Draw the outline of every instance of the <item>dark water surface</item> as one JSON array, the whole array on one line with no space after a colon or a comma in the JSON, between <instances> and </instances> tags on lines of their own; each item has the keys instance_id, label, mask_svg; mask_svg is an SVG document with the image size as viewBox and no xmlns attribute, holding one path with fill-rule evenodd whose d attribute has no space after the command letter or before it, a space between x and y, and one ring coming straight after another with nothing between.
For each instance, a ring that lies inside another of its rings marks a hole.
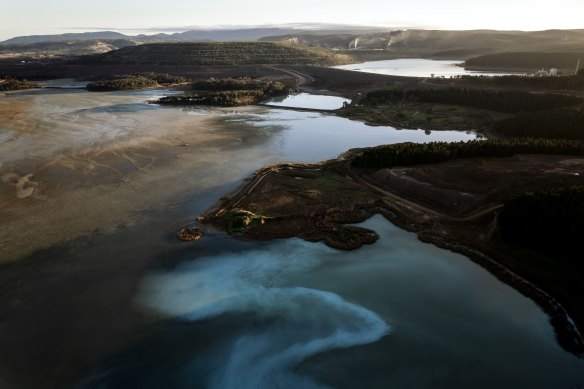
<instances>
[{"instance_id":1,"label":"dark water surface","mask_svg":"<svg viewBox=\"0 0 584 389\"><path fill-rule=\"evenodd\" d=\"M149 336L104 362L84 387L124 388L129 387L155 388L165 384L178 388L292 388L303 387L374 388L397 387L424 388L500 388L575 388L584 383L584 363L563 351L556 343L546 316L533 302L522 296L464 257L420 242L414 234L398 229L379 215L362 224L379 232L382 238L374 245L353 252L340 252L322 245L292 239L267 243L257 243L211 238L204 245L204 254L180 261L170 255L168 267L151 271L142 281L135 301L137 309L156 316L161 321L151 326Z\"/></svg>"}]
</instances>

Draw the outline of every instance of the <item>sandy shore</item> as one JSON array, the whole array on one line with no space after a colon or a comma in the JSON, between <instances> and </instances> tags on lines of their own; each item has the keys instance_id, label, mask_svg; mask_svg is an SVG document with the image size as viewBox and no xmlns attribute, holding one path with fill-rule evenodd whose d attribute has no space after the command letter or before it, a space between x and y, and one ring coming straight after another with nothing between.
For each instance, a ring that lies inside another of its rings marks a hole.
<instances>
[{"instance_id":1,"label":"sandy shore","mask_svg":"<svg viewBox=\"0 0 584 389\"><path fill-rule=\"evenodd\" d=\"M0 136L0 249L3 254L0 263L15 261L43 248L97 231L109 231L139 220L144 210L160 207L187 192L202 190L240 178L244 164L227 168L216 161L246 158L229 145L241 145L243 134L225 130L220 118L221 111L182 112L175 109L160 109L143 104L149 97L141 95L79 93L75 94L11 95L0 98L0 114L2 129ZM245 153L251 158L257 158L257 154Z\"/></svg>"}]
</instances>

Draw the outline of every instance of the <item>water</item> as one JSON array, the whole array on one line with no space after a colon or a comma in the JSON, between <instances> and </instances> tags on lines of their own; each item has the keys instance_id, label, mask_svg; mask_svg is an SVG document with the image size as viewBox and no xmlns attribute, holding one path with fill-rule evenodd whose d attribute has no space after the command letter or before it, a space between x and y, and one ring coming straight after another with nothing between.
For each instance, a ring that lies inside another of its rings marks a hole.
<instances>
[{"instance_id":1,"label":"water","mask_svg":"<svg viewBox=\"0 0 584 389\"><path fill-rule=\"evenodd\" d=\"M10 226L29 247L57 234L79 238L36 253L20 266L0 268L0 276L11 306L1 324L0 349L14 351L0 357L4 377L13 377L25 387L65 387L77 383L82 388L210 388L429 387L583 387L584 364L558 347L547 317L537 306L464 257L418 241L415 235L401 230L377 216L363 224L381 234L378 243L349 253L296 239L267 242L242 241L209 231L202 242L179 243L173 233L240 185L243 178L257 168L282 161L317 161L334 157L349 148L406 141L467 140L476 137L472 132L431 132L368 126L331 115L273 109L222 109L161 107L144 104L159 91L95 94L76 92L45 94L12 94L0 102L0 109L26 108L0 137L1 174L31 172L43 190L25 206L9 199L0 210L0 226ZM0 244L9 230L0 227ZM0 194L10 195L5 182Z\"/></svg>"},{"instance_id":2,"label":"water","mask_svg":"<svg viewBox=\"0 0 584 389\"><path fill-rule=\"evenodd\" d=\"M80 81L75 79L69 78L71 79L59 79L42 81L38 82L42 87L47 88L54 88L75 89L81 89L86 87L89 82L85 81Z\"/></svg>"},{"instance_id":3,"label":"water","mask_svg":"<svg viewBox=\"0 0 584 389\"><path fill-rule=\"evenodd\" d=\"M274 151L280 161L305 162L316 162L333 158L351 148L368 147L383 144L389 144L405 142L413 142L420 143L436 141L468 141L476 138L476 134L471 131L466 132L458 131L441 131L427 132L419 130L400 130L386 126L368 126L361 122L348 120L344 118L316 113L310 113L277 109L256 115L244 115L226 119L233 124L243 122L254 127L260 131L268 131L273 134L268 141L268 148Z\"/></svg>"},{"instance_id":4,"label":"water","mask_svg":"<svg viewBox=\"0 0 584 389\"><path fill-rule=\"evenodd\" d=\"M492 72L488 72L467 70L463 67L464 61L442 60L414 59L396 59L394 60L372 61L363 63L335 66L339 69L398 76L417 77L445 77L447 78L457 76L468 75L499 76L519 73Z\"/></svg>"},{"instance_id":5,"label":"water","mask_svg":"<svg viewBox=\"0 0 584 389\"><path fill-rule=\"evenodd\" d=\"M378 231L382 237L378 243L353 252L336 251L325 246L292 239L261 245L247 243L247 249L225 245L213 255L194 257L169 270L154 271L143 281L136 300L137 306L162 320L151 338L104 363L98 379L86 382L86 388L99 383L108 388L138 387L156 388L166 381L176 388L206 387L211 388L347 388L364 387L457 388L576 387L584 383L583 362L564 352L556 343L545 315L533 302L522 296L464 257L420 242L414 234L398 229L378 215L361 225Z\"/></svg>"},{"instance_id":6,"label":"water","mask_svg":"<svg viewBox=\"0 0 584 389\"><path fill-rule=\"evenodd\" d=\"M299 94L273 98L265 104L279 106L297 108L304 108L328 110L335 110L343 107L345 103L349 104L352 100L341 97L322 95L317 95L306 93L301 93Z\"/></svg>"}]
</instances>

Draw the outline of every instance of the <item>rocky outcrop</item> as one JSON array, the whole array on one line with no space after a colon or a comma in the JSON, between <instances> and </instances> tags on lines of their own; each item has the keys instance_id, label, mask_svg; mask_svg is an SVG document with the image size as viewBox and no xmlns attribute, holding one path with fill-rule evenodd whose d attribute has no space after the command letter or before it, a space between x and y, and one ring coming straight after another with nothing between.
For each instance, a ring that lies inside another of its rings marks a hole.
<instances>
[{"instance_id":1,"label":"rocky outcrop","mask_svg":"<svg viewBox=\"0 0 584 389\"><path fill-rule=\"evenodd\" d=\"M178 238L182 240L183 241L194 241L199 240L203 238L203 232L201 229L193 227L183 227L177 234Z\"/></svg>"}]
</instances>

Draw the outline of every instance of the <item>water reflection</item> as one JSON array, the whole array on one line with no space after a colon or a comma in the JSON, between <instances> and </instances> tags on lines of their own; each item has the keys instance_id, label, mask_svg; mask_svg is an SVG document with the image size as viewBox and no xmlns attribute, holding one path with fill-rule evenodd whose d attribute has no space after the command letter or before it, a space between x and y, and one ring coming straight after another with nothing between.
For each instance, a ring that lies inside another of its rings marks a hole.
<instances>
[{"instance_id":1,"label":"water reflection","mask_svg":"<svg viewBox=\"0 0 584 389\"><path fill-rule=\"evenodd\" d=\"M449 142L473 140L478 136L474 132L450 131L435 131L428 133L421 130L414 130L398 129L388 126L368 126L362 122L349 120L335 116L317 113L310 113L276 109L259 116L259 121L255 120L251 123L259 128L264 128L272 126L281 126L284 130L273 137L271 141L273 147L277 147L280 158L287 161L308 162L315 162L335 157L347 150L352 148L367 147L404 142L422 143L436 141L445 141Z\"/></svg>"},{"instance_id":2,"label":"water reflection","mask_svg":"<svg viewBox=\"0 0 584 389\"><path fill-rule=\"evenodd\" d=\"M322 95L317 95L306 93L302 93L293 95L277 97L270 100L265 104L285 107L317 109L326 110L333 110L341 108L345 103L349 104L352 100L341 97Z\"/></svg>"},{"instance_id":3,"label":"water reflection","mask_svg":"<svg viewBox=\"0 0 584 389\"><path fill-rule=\"evenodd\" d=\"M338 69L359 71L361 72L400 76L415 77L447 77L465 75L497 76L515 74L523 74L521 73L499 72L489 72L466 70L463 66L465 61L441 60L415 59L397 59L393 60L373 61L355 64L336 66Z\"/></svg>"}]
</instances>

